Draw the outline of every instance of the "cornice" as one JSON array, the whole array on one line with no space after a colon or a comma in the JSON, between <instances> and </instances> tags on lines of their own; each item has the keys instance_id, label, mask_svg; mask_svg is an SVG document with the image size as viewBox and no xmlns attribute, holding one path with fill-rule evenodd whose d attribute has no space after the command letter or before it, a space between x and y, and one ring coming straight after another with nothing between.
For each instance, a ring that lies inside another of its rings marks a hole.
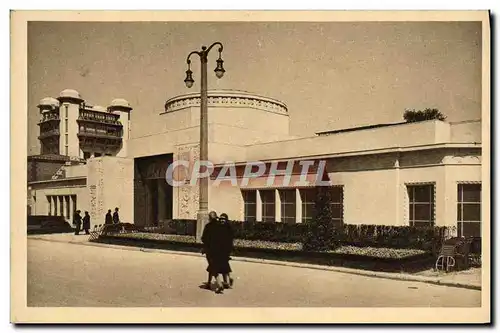
<instances>
[{"instance_id":1,"label":"cornice","mask_svg":"<svg viewBox=\"0 0 500 333\"><path fill-rule=\"evenodd\" d=\"M208 91L208 106L217 107L247 107L285 115L288 115L287 107L284 103L274 99L257 95L242 91L222 90L215 90L211 91ZM166 101L165 106L165 113L173 112L179 110L190 107L195 107L200 106L201 100L199 93L192 93L190 94L180 95Z\"/></svg>"}]
</instances>

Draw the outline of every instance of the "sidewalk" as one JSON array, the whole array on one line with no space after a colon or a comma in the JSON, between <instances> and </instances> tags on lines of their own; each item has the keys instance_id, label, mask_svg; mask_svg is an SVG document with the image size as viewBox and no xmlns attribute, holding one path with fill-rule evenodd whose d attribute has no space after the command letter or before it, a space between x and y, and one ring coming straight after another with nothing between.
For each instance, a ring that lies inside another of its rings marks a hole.
<instances>
[{"instance_id":1,"label":"sidewalk","mask_svg":"<svg viewBox=\"0 0 500 333\"><path fill-rule=\"evenodd\" d=\"M413 274L391 273L363 270L341 267L327 266L289 262L261 259L238 257L232 256L233 260L248 262L252 262L269 264L332 271L374 277L397 280L412 281L477 290L481 290L481 268L473 268L465 271L449 273L437 272L431 269ZM63 234L37 235L28 236L28 239L35 239L49 241L100 247L108 247L126 250L149 252L174 254L179 255L200 256L199 253L138 248L136 247L126 246L89 242L89 236L84 234L76 235L67 233Z\"/></svg>"}]
</instances>

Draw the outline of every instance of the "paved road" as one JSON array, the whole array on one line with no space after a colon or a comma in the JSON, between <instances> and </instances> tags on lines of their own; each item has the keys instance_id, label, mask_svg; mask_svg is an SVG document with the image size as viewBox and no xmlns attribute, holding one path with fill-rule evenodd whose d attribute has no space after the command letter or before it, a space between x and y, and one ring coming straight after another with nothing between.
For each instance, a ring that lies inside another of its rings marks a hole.
<instances>
[{"instance_id":1,"label":"paved road","mask_svg":"<svg viewBox=\"0 0 500 333\"><path fill-rule=\"evenodd\" d=\"M433 285L423 283L392 280L310 269L233 261L232 265L236 279L235 288L220 295L197 287L204 281L206 264L204 257L134 251L30 239L28 243L28 306L103 307L179 307L183 306L224 307L393 307L467 307L480 306L480 291Z\"/></svg>"}]
</instances>

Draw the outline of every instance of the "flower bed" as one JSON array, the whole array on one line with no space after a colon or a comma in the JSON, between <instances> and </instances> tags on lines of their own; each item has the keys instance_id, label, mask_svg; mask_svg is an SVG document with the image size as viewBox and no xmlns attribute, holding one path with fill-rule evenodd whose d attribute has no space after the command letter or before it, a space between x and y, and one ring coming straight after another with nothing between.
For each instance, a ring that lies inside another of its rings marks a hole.
<instances>
[{"instance_id":1,"label":"flower bed","mask_svg":"<svg viewBox=\"0 0 500 333\"><path fill-rule=\"evenodd\" d=\"M426 251L415 249L402 249L347 246L342 246L334 250L325 252L325 254L345 255L361 257L366 257L386 259L401 259L424 255ZM192 244L198 244L194 236L180 235L159 234L142 232L136 232L134 233L120 233L108 236L125 239L138 240L155 241L173 243L179 243L187 245ZM234 243L235 248L250 249L257 249L288 252L302 252L302 243L289 243L262 241L236 239Z\"/></svg>"},{"instance_id":2,"label":"flower bed","mask_svg":"<svg viewBox=\"0 0 500 333\"><path fill-rule=\"evenodd\" d=\"M135 232L133 233L119 233L110 235L108 236L123 238L131 238L149 240L167 241L171 242L190 243L196 243L196 240L194 236L179 235L161 234L157 233L141 232Z\"/></svg>"},{"instance_id":3,"label":"flower bed","mask_svg":"<svg viewBox=\"0 0 500 333\"><path fill-rule=\"evenodd\" d=\"M426 254L426 251L415 249L401 249L373 247L364 247L346 246L342 246L332 251L329 251L329 253L363 256L379 258L402 259Z\"/></svg>"}]
</instances>

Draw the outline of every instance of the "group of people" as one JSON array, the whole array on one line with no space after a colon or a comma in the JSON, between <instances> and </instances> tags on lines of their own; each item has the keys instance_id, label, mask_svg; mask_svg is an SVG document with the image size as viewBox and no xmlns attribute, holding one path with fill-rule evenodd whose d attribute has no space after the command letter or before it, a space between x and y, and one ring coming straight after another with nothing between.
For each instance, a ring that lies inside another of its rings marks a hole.
<instances>
[{"instance_id":1,"label":"group of people","mask_svg":"<svg viewBox=\"0 0 500 333\"><path fill-rule=\"evenodd\" d=\"M81 212L80 210L76 210L74 214L73 219L73 223L75 226L75 235L79 235L80 231L84 230L86 235L90 234L89 229L90 231L90 216L88 212L89 211L85 211L83 219L82 218L80 214Z\"/></svg>"},{"instance_id":2,"label":"group of people","mask_svg":"<svg viewBox=\"0 0 500 333\"><path fill-rule=\"evenodd\" d=\"M108 209L108 211L105 217L105 224L116 224L120 223L119 215L119 211L118 207L116 207L114 212L112 215L110 209Z\"/></svg>"},{"instance_id":3,"label":"group of people","mask_svg":"<svg viewBox=\"0 0 500 333\"><path fill-rule=\"evenodd\" d=\"M73 223L75 226L75 235L79 235L80 231L84 231L88 235L90 234L89 230L91 225L90 221L90 216L88 212L89 211L85 211L83 219L81 216L81 211L77 210L74 214L73 219ZM105 224L115 224L120 223L119 212L118 214L119 210L116 206L114 213L112 215L110 208L105 217Z\"/></svg>"},{"instance_id":4,"label":"group of people","mask_svg":"<svg viewBox=\"0 0 500 333\"><path fill-rule=\"evenodd\" d=\"M206 256L208 263L207 271L208 273L208 281L202 286L206 289L212 290L212 279L215 279L215 293L222 293L224 289L228 289L233 288L234 280L231 276L232 271L229 262L231 259L230 255L233 250L233 245L234 237L232 229L229 223L229 219L227 214L223 213L218 217L215 211L209 212L209 222L205 227L202 236L203 247L202 251ZM224 281L221 282L220 276Z\"/></svg>"}]
</instances>

